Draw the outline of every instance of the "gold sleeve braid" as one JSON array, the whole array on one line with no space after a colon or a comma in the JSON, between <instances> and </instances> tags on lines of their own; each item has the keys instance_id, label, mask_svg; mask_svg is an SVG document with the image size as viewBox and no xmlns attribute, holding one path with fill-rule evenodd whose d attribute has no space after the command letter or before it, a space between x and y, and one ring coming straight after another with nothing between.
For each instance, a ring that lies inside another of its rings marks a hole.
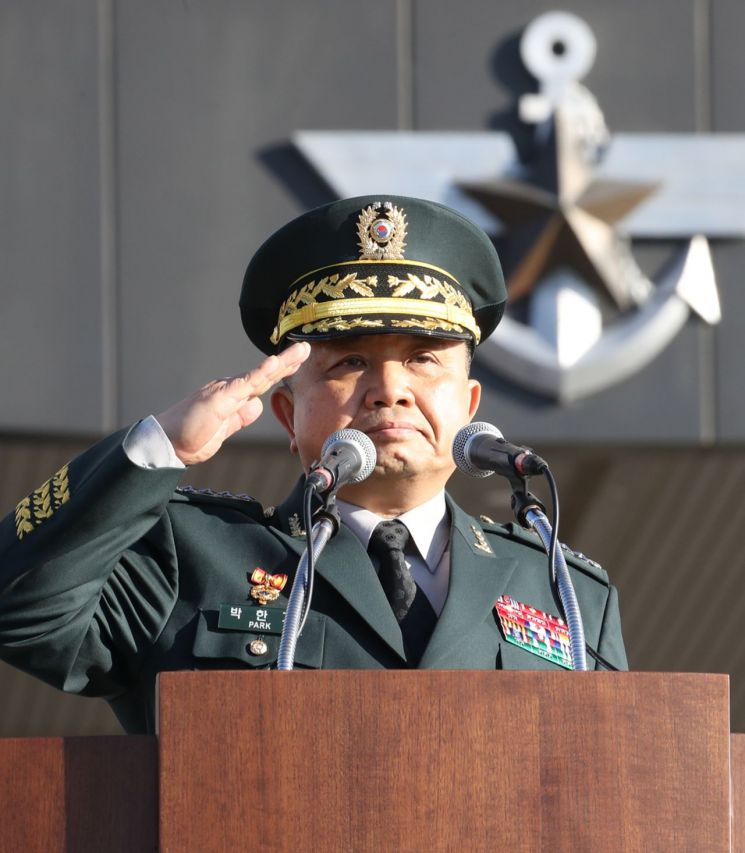
<instances>
[{"instance_id":1,"label":"gold sleeve braid","mask_svg":"<svg viewBox=\"0 0 745 853\"><path fill-rule=\"evenodd\" d=\"M16 535L19 541L34 530L47 519L53 516L61 506L68 502L70 498L69 476L68 465L65 465L48 480L17 504L15 511Z\"/></svg>"}]
</instances>

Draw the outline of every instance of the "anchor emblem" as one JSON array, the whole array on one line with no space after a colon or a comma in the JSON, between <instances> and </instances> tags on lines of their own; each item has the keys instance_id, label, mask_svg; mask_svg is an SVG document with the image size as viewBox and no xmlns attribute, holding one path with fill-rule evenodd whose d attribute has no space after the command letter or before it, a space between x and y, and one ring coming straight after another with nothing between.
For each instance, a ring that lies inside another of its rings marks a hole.
<instances>
[{"instance_id":1,"label":"anchor emblem","mask_svg":"<svg viewBox=\"0 0 745 853\"><path fill-rule=\"evenodd\" d=\"M513 307L493 335L479 347L480 363L523 388L564 403L597 393L641 370L666 348L693 314L712 326L720 321L721 313L708 237L745 238L745 159L741 155L745 137L733 134L610 134L598 101L580 82L595 62L596 42L590 27L573 13L553 12L538 16L524 31L520 45L522 60L539 83L539 92L520 99L519 118L533 128L533 155L521 162L509 135L501 132L445 133L378 133L299 132L294 143L341 197L377 193L382 184L399 194L426 197L457 209L493 235L503 260ZM663 269L651 277L642 271L632 252L631 239L671 239L677 244ZM385 164L380 163L379 150L386 150Z\"/></svg>"}]
</instances>

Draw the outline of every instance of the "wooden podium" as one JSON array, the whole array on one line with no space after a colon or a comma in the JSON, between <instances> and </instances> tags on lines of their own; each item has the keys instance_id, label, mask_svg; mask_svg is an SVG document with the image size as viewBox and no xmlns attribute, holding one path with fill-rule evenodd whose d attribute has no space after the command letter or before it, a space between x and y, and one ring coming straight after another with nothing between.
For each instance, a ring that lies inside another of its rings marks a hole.
<instances>
[{"instance_id":1,"label":"wooden podium","mask_svg":"<svg viewBox=\"0 0 745 853\"><path fill-rule=\"evenodd\" d=\"M729 735L728 676L719 675L623 673L385 671L207 672L164 673L160 678L158 738L10 739L0 742L0 805L3 817L0 850L152 850L175 851L421 851L480 850L633 851L723 851L742 849L745 812L745 735Z\"/></svg>"}]
</instances>

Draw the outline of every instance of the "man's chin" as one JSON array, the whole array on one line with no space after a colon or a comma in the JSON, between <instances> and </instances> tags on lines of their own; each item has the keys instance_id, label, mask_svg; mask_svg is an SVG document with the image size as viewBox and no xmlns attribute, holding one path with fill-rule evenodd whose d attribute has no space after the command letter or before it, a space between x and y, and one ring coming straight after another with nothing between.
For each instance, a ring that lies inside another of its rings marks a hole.
<instances>
[{"instance_id":1,"label":"man's chin","mask_svg":"<svg viewBox=\"0 0 745 853\"><path fill-rule=\"evenodd\" d=\"M370 479L393 481L403 479L416 479L429 480L442 475L443 483L449 478L455 468L454 464L450 466L445 466L426 454L396 455L379 454L374 471Z\"/></svg>"},{"instance_id":2,"label":"man's chin","mask_svg":"<svg viewBox=\"0 0 745 853\"><path fill-rule=\"evenodd\" d=\"M370 509L384 515L388 512L400 513L419 505L444 489L454 469L455 465L447 468L434 462L423 457L415 462L411 460L398 458L379 460L373 473L364 481L346 486L339 493L339 497L353 504Z\"/></svg>"},{"instance_id":3,"label":"man's chin","mask_svg":"<svg viewBox=\"0 0 745 853\"><path fill-rule=\"evenodd\" d=\"M380 477L415 476L419 470L423 467L421 461L417 464L417 460L412 458L413 454L404 454L393 452L388 448L377 448L377 458L373 476Z\"/></svg>"}]
</instances>

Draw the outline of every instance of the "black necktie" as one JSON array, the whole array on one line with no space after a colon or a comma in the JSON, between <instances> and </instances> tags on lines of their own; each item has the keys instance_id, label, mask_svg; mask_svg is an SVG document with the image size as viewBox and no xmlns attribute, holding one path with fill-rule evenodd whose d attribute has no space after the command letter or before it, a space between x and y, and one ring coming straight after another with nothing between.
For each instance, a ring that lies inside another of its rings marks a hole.
<instances>
[{"instance_id":1,"label":"black necktie","mask_svg":"<svg viewBox=\"0 0 745 853\"><path fill-rule=\"evenodd\" d=\"M437 619L436 615L427 597L417 585L405 560L404 551L410 535L406 526L399 520L379 522L373 532L368 547L369 553L379 560L379 578L386 596L401 627L407 661L412 667L417 665L428 642Z\"/></svg>"}]
</instances>

